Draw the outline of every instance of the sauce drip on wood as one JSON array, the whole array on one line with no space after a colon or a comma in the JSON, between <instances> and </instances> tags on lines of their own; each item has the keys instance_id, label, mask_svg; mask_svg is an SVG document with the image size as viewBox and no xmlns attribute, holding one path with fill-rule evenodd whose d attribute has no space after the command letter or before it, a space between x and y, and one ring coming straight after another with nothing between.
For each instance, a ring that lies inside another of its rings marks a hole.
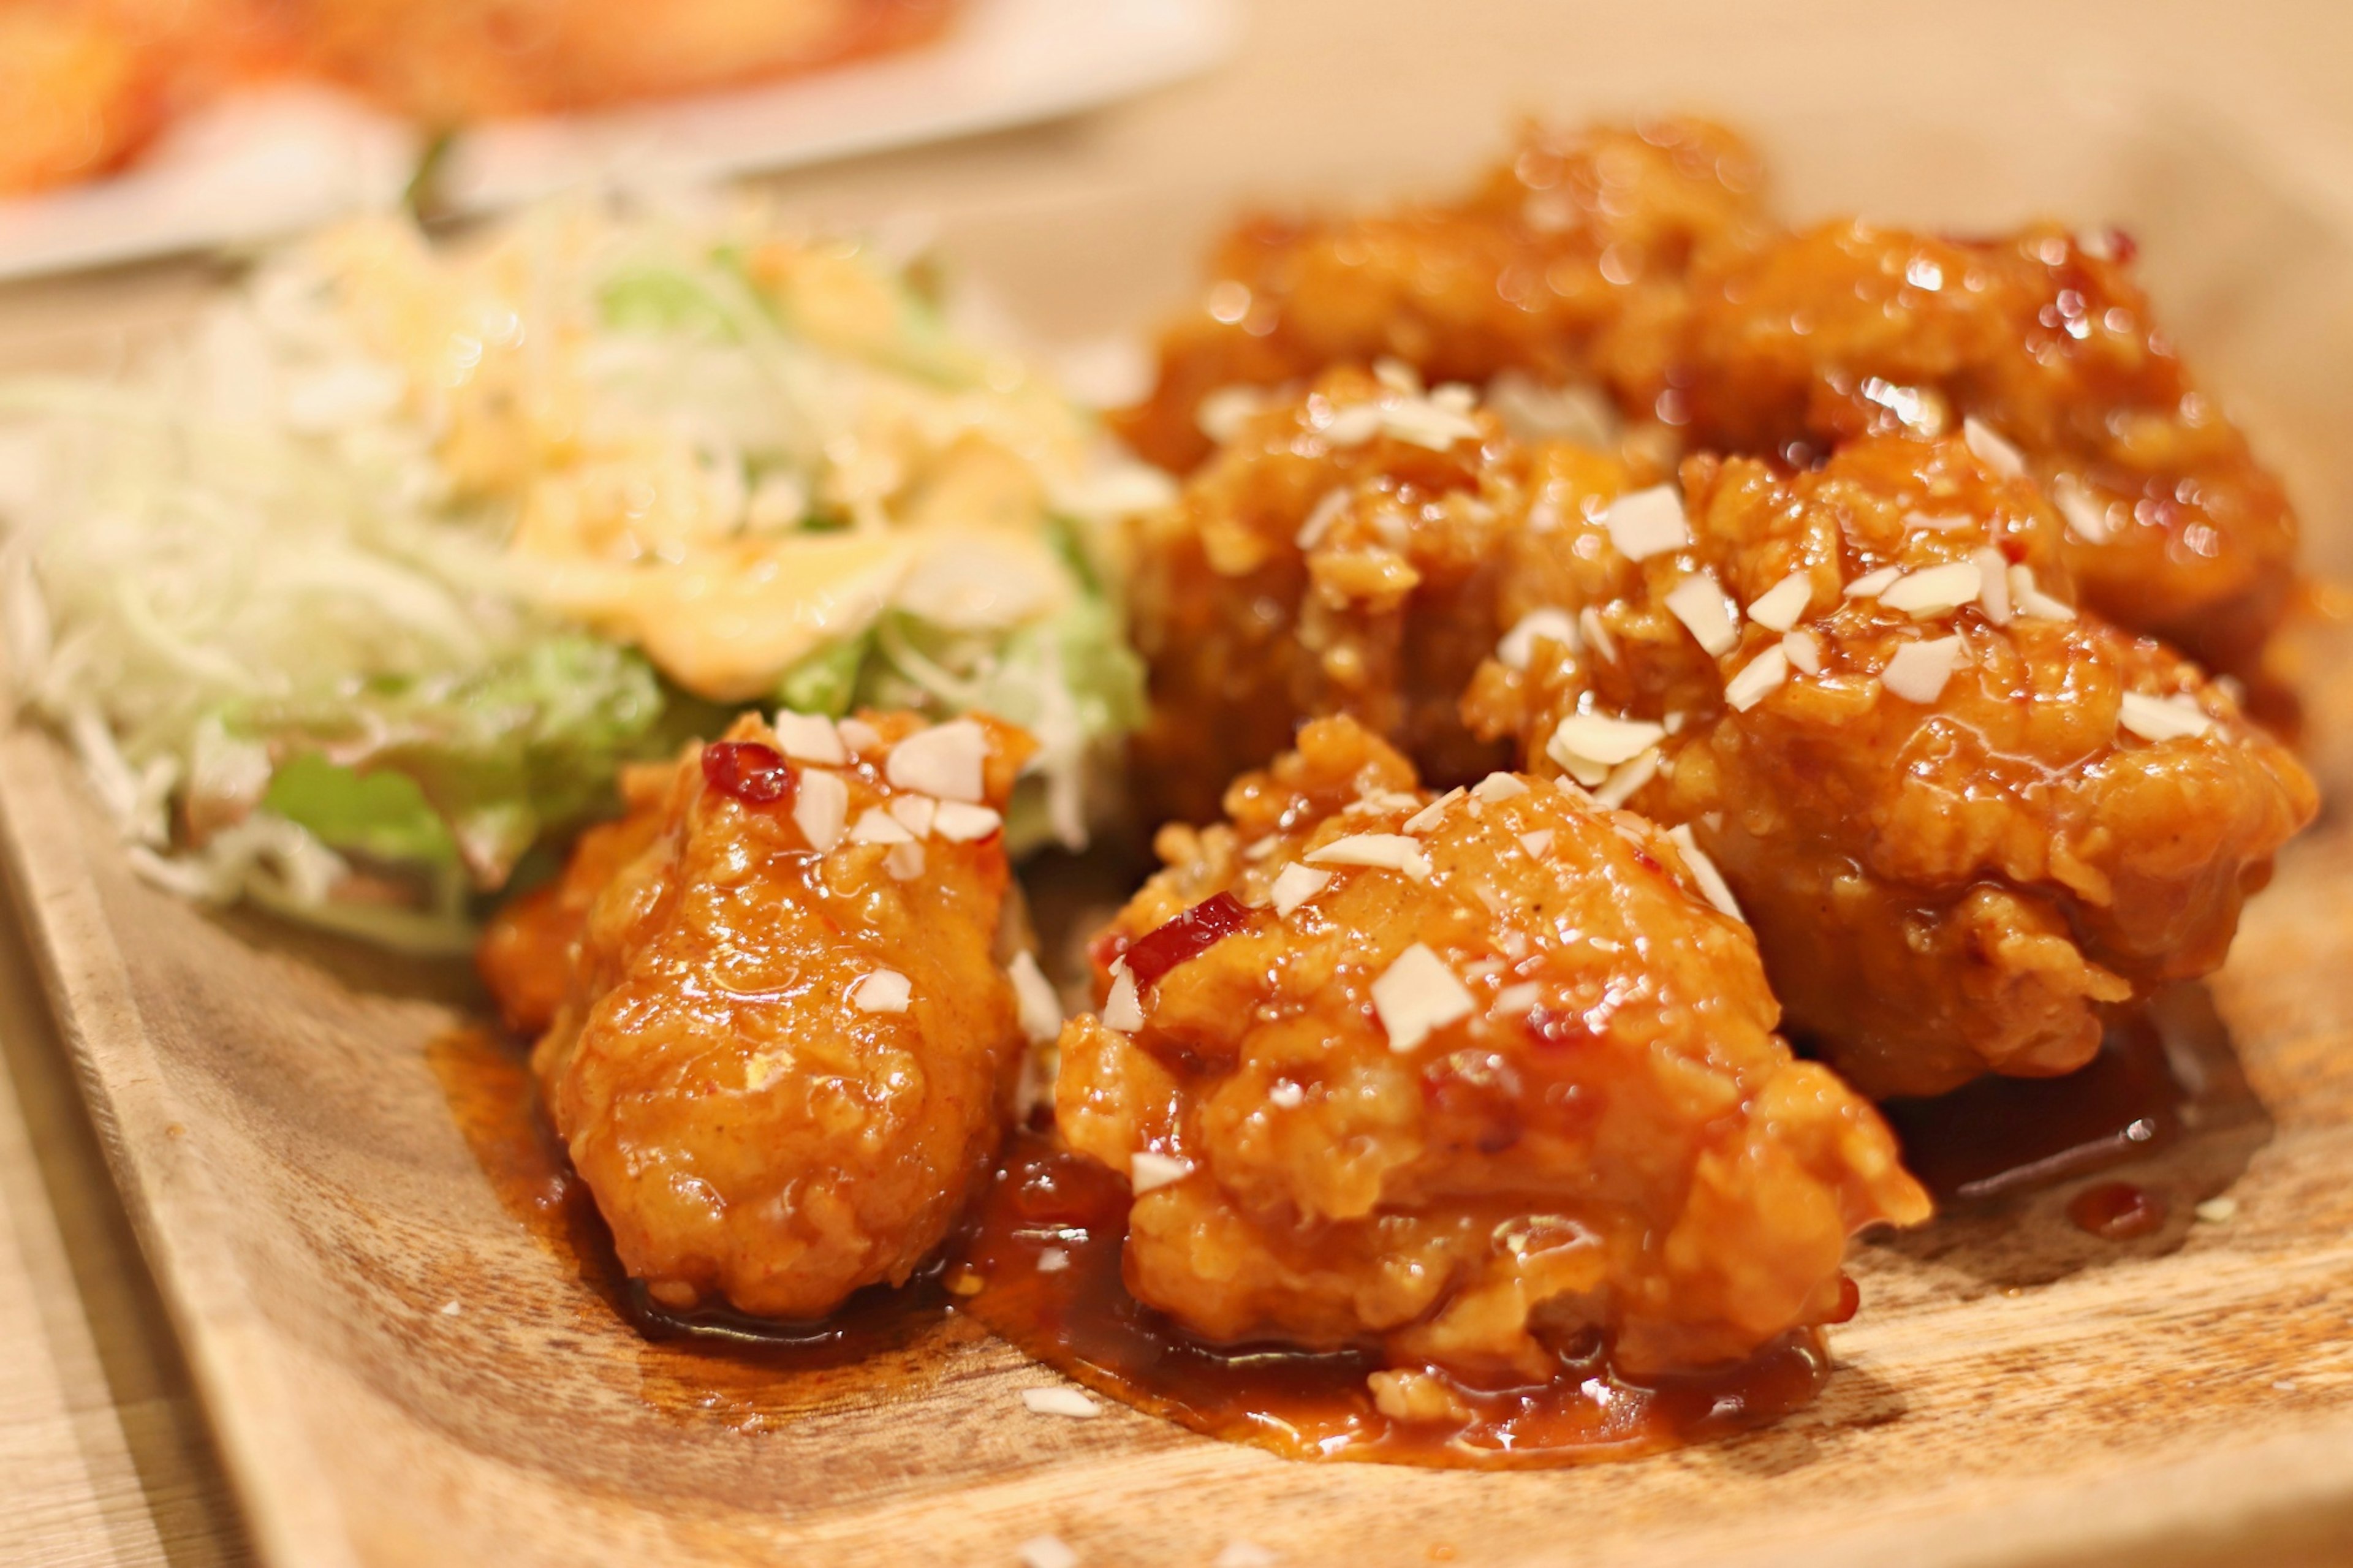
<instances>
[{"instance_id":1,"label":"sauce drip on wood","mask_svg":"<svg viewBox=\"0 0 2353 1568\"><path fill-rule=\"evenodd\" d=\"M1129 1188L1113 1173L1028 1132L1016 1138L964 1237L951 1276L980 1289L958 1305L1029 1354L1095 1390L1208 1435L1255 1445L1294 1458L1367 1460L1453 1468L1535 1468L1632 1457L1765 1425L1811 1401L1829 1373L1820 1335L1796 1333L1748 1363L1706 1376L1637 1381L1617 1373L1599 1346L1543 1384L1480 1386L1451 1376L1445 1380L1470 1416L1460 1424L1395 1422L1376 1408L1365 1380L1382 1363L1360 1352L1314 1353L1280 1346L1217 1346L1199 1340L1127 1293L1121 1268ZM1039 1266L1058 1252L1060 1266Z\"/></svg>"},{"instance_id":2,"label":"sauce drip on wood","mask_svg":"<svg viewBox=\"0 0 2353 1568\"><path fill-rule=\"evenodd\" d=\"M2163 1199L2131 1183L2110 1182L2095 1184L2079 1193L2068 1205L2068 1216L2080 1229L2109 1240L2132 1240L2155 1233L2163 1227L2168 1213Z\"/></svg>"}]
</instances>

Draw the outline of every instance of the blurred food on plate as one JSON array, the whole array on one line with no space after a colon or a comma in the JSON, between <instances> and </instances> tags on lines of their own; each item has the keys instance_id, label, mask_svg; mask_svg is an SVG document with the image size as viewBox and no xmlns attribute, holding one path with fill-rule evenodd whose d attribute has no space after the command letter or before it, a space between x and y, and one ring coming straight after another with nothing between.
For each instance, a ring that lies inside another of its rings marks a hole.
<instances>
[{"instance_id":1,"label":"blurred food on plate","mask_svg":"<svg viewBox=\"0 0 2353 1568\"><path fill-rule=\"evenodd\" d=\"M29 194L100 177L132 163L176 118L239 86L279 78L312 78L342 85L430 131L443 131L492 120L607 107L762 82L933 39L953 18L961 0L678 0L657 7L593 0L0 0L0 195Z\"/></svg>"}]
</instances>

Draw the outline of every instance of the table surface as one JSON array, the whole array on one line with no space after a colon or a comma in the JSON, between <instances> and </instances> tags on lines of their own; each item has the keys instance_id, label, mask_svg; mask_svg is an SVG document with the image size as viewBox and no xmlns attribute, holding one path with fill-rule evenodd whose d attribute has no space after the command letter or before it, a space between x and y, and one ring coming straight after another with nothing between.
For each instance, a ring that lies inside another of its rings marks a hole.
<instances>
[{"instance_id":1,"label":"table surface","mask_svg":"<svg viewBox=\"0 0 2353 1568\"><path fill-rule=\"evenodd\" d=\"M1876 1L1749 6L1732 0L1666 0L1639 7L1564 6L1543 0L1490 0L1440 6L1419 0L1259 0L1249 8L1243 52L1212 77L1072 121L856 162L794 177L789 189L807 200L923 204L952 189L957 200L1034 201L1156 180L1249 179L1265 154L1232 131L1281 98L1298 133L1282 162L1304 169L1344 163L1352 121L1366 113L1428 121L1432 168L1466 167L1513 109L1718 106L1734 119L1762 80L1797 76L1832 90L1854 73L1904 73L1909 51L1934 47L1940 83L1982 86L1986 100L2137 81L2226 111L2316 178L2353 175L2353 100L2340 83L2353 55L2353 8L2278 0L2225 7L2168 3L2052 7L2036 0L1982 0L1934 37ZM252 1560L161 1306L113 1192L11 910L0 910L0 1563L195 1565ZM133 275L0 297L0 309L22 310L47 297L93 309L114 289L153 285Z\"/></svg>"}]
</instances>

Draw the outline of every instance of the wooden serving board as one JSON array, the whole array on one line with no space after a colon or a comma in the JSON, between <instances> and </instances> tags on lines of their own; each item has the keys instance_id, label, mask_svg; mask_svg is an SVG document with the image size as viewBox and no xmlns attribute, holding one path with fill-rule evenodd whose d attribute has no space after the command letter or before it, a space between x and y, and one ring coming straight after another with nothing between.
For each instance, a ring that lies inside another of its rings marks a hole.
<instances>
[{"instance_id":1,"label":"wooden serving board","mask_svg":"<svg viewBox=\"0 0 2353 1568\"><path fill-rule=\"evenodd\" d=\"M921 1329L881 1355L767 1384L696 1377L673 1348L648 1343L502 1201L453 1117L430 1050L477 1001L461 973L406 965L248 917L199 912L137 882L55 744L23 730L0 736L0 843L69 1049L264 1556L277 1564L1012 1563L1020 1542L1051 1532L1092 1564L1205 1564L1240 1537L1298 1563L1977 1563L2299 1560L2353 1538L2353 826L2337 812L2288 854L2212 994L2274 1131L2232 1182L2233 1217L2193 1226L2172 1250L1959 1226L1924 1244L1861 1248L1862 1315L1835 1336L1841 1365L1820 1404L1768 1431L1637 1463L1501 1475L1288 1463L1114 1407L1088 1422L1026 1414L1018 1393L1054 1379L960 1318ZM1846 163L1794 119L1778 148L1798 190L1918 214L1925 161L1974 223L2043 204L2136 222L2182 333L2278 417L2324 561L2347 557L2335 504L2353 493L2353 457L2325 437L2353 348L2339 230L2212 149L2127 129L2047 167L2021 161L2043 142L2014 127L1978 142L1915 136L1920 160ZM1090 330L1151 307L1149 293L1103 279L1123 257L1162 289L1227 190L972 218L953 234L1035 319ZM2316 735L2353 736L2346 648L2315 656Z\"/></svg>"}]
</instances>

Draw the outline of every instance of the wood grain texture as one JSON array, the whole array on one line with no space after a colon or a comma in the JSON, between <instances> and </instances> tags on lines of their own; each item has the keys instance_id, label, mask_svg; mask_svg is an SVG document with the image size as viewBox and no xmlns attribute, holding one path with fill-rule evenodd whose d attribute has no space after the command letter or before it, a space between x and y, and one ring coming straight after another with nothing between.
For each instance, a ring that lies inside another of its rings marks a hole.
<instances>
[{"instance_id":1,"label":"wood grain texture","mask_svg":"<svg viewBox=\"0 0 2353 1568\"><path fill-rule=\"evenodd\" d=\"M470 1005L462 977L372 960L253 919L205 915L138 884L50 742L22 731L0 739L0 824L17 896L101 1134L267 1560L282 1564L1012 1562L1017 1542L1050 1530L1093 1563L1205 1563L1239 1535L1301 1562L1741 1563L2315 1561L2353 1539L2353 836L2339 816L2294 850L2215 993L2277 1131L2233 1186L2239 1214L2159 1258L2127 1249L2041 1286L2007 1285L2004 1264L1980 1250L1864 1249L1862 1316L1837 1337L1842 1366L1820 1405L1770 1431L1634 1465L1495 1476L1291 1465L1115 1409L1089 1423L1025 1415L1017 1393L1051 1378L957 1320L881 1364L681 1408L671 1367L502 1209L451 1120L425 1047ZM2261 258L2233 249L2311 227L2300 263L2344 253L2332 227L2220 163L2166 165L2164 139L2120 143L2085 163L2141 171L2145 243L2181 276L2270 288ZM966 229L1035 314L1071 303L1068 258L1183 247L1223 192L1138 220L1133 205L1060 209L1044 257L1034 220ZM2262 301L2192 322L2247 364L2301 363L2275 307L2283 284ZM1941 153L1957 177L1994 188L2007 153L1993 143ZM2201 238L2198 193L2206 187L2262 221ZM2324 734L2353 733L2353 711L2320 687ZM2353 456L2314 450L2301 460L2353 471Z\"/></svg>"},{"instance_id":2,"label":"wood grain texture","mask_svg":"<svg viewBox=\"0 0 2353 1568\"><path fill-rule=\"evenodd\" d=\"M0 1561L84 1568L176 1563L192 1568L251 1560L153 1283L144 1274L13 918L0 910L0 1475L7 1478L8 1501L0 1511Z\"/></svg>"}]
</instances>

